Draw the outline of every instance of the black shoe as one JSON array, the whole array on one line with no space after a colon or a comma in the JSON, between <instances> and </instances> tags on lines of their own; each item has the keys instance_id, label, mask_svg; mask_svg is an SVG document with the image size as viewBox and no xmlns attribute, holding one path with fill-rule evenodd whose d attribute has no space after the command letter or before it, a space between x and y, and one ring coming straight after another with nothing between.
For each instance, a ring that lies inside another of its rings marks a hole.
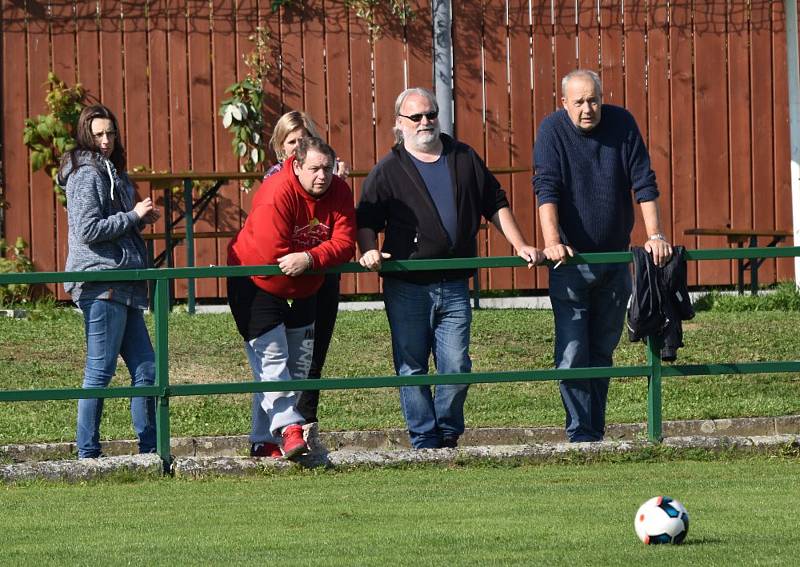
<instances>
[{"instance_id":1,"label":"black shoe","mask_svg":"<svg viewBox=\"0 0 800 567\"><path fill-rule=\"evenodd\" d=\"M442 439L441 448L457 448L458 444L458 437L445 437Z\"/></svg>"}]
</instances>

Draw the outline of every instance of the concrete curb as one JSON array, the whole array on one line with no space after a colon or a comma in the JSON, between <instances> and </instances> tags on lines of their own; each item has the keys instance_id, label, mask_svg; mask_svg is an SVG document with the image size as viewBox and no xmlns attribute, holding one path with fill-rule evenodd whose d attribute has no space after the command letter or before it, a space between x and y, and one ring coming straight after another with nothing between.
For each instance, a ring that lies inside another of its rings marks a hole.
<instances>
[{"instance_id":1,"label":"concrete curb","mask_svg":"<svg viewBox=\"0 0 800 567\"><path fill-rule=\"evenodd\" d=\"M746 437L800 434L800 414L790 416L677 421L663 422L664 438L693 436L712 437ZM540 427L536 428L472 428L466 430L460 441L461 447L472 446L513 445L544 443L560 443L565 441L563 429L559 427ZM319 441L330 450L387 450L409 448L407 432L402 429L320 432ZM185 438L172 438L171 450L173 457L231 457L247 455L249 444L247 436L229 436ZM76 454L74 443L44 443L40 444L20 444L0 446L0 460L15 462L41 461L74 459ZM632 424L612 424L608 426L606 438L610 440L623 441L645 440L646 436L646 423ZM133 455L138 450L135 440L121 440L102 443L103 453L110 456Z\"/></svg>"},{"instance_id":2,"label":"concrete curb","mask_svg":"<svg viewBox=\"0 0 800 567\"><path fill-rule=\"evenodd\" d=\"M173 468L174 476L181 478L199 478L219 476L241 476L257 474L300 466L308 468L321 467L336 469L348 469L368 467L396 467L421 464L448 465L487 461L509 461L532 463L545 463L567 458L596 458L601 456L634 453L647 448L664 447L681 450L698 449L714 452L732 451L754 453L771 453L782 450L787 447L800 448L800 435L779 435L775 436L741 437L705 437L693 436L672 438L659 445L643 441L607 441L596 443L571 443L482 446L471 446L455 449L434 449L412 450L408 449L373 451L343 450L331 452L321 452L302 457L297 464L270 458L255 459L248 457L193 457L176 459Z\"/></svg>"},{"instance_id":3,"label":"concrete curb","mask_svg":"<svg viewBox=\"0 0 800 567\"><path fill-rule=\"evenodd\" d=\"M697 449L714 452L730 451L764 453L773 453L791 449L800 449L800 434L746 437L713 437L693 436L669 438L659 445L644 441L606 441L595 443L568 443L474 446L467 446L456 449L337 450L331 452L315 442L316 450L295 463L280 459L219 456L202 456L182 457L175 459L171 470L175 477L193 479L221 476L256 476L271 472L282 472L296 467L313 468L349 469L368 467L393 467L424 464L437 465L449 465L488 461L508 461L534 463L545 463L567 458L591 458L637 452L647 448ZM105 457L98 459L27 462L0 466L0 482L7 483L41 480L75 482L134 475L138 479L159 478L163 475L162 462L156 454Z\"/></svg>"},{"instance_id":4,"label":"concrete curb","mask_svg":"<svg viewBox=\"0 0 800 567\"><path fill-rule=\"evenodd\" d=\"M114 456L95 459L28 462L9 465L0 465L0 482L17 482L37 480L42 480L72 482L79 482L123 475L131 475L139 479L154 478L159 478L163 476L163 465L159 456L155 454L137 455L127 456Z\"/></svg>"}]
</instances>

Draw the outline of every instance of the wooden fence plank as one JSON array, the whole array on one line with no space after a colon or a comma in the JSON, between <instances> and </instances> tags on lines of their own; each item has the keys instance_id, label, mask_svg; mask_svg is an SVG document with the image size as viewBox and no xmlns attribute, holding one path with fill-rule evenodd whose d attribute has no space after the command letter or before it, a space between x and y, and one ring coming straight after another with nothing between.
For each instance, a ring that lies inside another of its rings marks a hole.
<instances>
[{"instance_id":1,"label":"wooden fence plank","mask_svg":"<svg viewBox=\"0 0 800 567\"><path fill-rule=\"evenodd\" d=\"M708 227L726 226L730 224L728 128L727 120L728 104L723 70L727 71L724 33L725 29L726 9L724 0L710 0L694 13L695 37L695 92L697 188L696 201L699 226ZM703 281L716 284L731 283L731 261L700 262L698 269ZM727 247L725 237L705 237L704 247Z\"/></svg>"},{"instance_id":2,"label":"wooden fence plank","mask_svg":"<svg viewBox=\"0 0 800 567\"><path fill-rule=\"evenodd\" d=\"M554 56L555 28L549 0L533 0L531 8L532 14L533 36L532 44L533 52L533 117L534 135L545 116L560 107L561 90L560 86L561 76L557 75ZM549 282L549 274L547 270L538 270L536 282L538 288L547 289ZM545 246L541 232L537 228L535 236L536 245L541 248Z\"/></svg>"},{"instance_id":3,"label":"wooden fence plank","mask_svg":"<svg viewBox=\"0 0 800 567\"><path fill-rule=\"evenodd\" d=\"M605 28L607 24L622 27L618 39L624 46L625 69L619 71L619 80L623 81L624 87L617 98L619 104L623 104L634 116L646 145L648 140L647 97L647 65L646 28L647 17L645 1L635 0L624 3L624 12L619 14L620 20L614 23L606 19L622 6L605 5L600 9L607 14L602 21L607 45L613 36L613 31ZM630 240L633 245L640 245L645 241L647 236L642 216L638 210L634 212L635 224ZM613 84L615 75L613 71L604 72L604 82L610 75ZM665 215L663 204L666 199L660 198L659 205L661 214ZM609 62L604 56L604 66ZM608 54L604 48L603 55ZM667 222L662 229L666 230Z\"/></svg>"},{"instance_id":4,"label":"wooden fence plank","mask_svg":"<svg viewBox=\"0 0 800 567\"><path fill-rule=\"evenodd\" d=\"M326 2L325 35L324 40L328 54L327 72L326 77L328 123L327 128L327 138L339 158L353 168L353 151L350 134L353 124L350 106L349 81L348 81L350 65L348 37L349 31L347 9L340 3ZM341 288L344 293L355 293L356 280L354 274L343 274L341 278Z\"/></svg>"},{"instance_id":5,"label":"wooden fence plank","mask_svg":"<svg viewBox=\"0 0 800 567\"><path fill-rule=\"evenodd\" d=\"M101 76L99 45L99 33L97 4L89 2L75 2L75 15L77 27L76 33L78 81L94 96L99 97L101 92L100 85L100 74Z\"/></svg>"},{"instance_id":6,"label":"wooden fence plank","mask_svg":"<svg viewBox=\"0 0 800 567\"><path fill-rule=\"evenodd\" d=\"M4 232L0 236L13 244L20 236L30 245L32 240L30 218L31 203L30 192L30 173L28 165L28 149L22 144L24 120L34 112L29 112L26 93L28 86L25 75L20 69L28 69L26 43L27 27L25 9L16 2L9 0L2 0L2 53L3 59L0 70L2 81L0 98L2 105L2 134L3 138L0 142L3 154L1 158L3 178L0 182L2 186ZM26 253L32 253L30 247ZM38 258L34 257L38 266Z\"/></svg>"},{"instance_id":7,"label":"wooden fence plank","mask_svg":"<svg viewBox=\"0 0 800 567\"><path fill-rule=\"evenodd\" d=\"M172 22L169 13L169 0L156 0L148 3L148 22L149 102L150 108L148 124L151 156L148 166L152 171L163 172L172 170L171 141L172 128L170 116L171 106L171 85L170 66L171 28ZM150 187L149 194L162 211L162 218L154 224L152 230L161 233L165 232L164 199L167 194L166 190L154 190ZM157 256L164 250L164 241L154 241L154 251ZM140 193L145 197L144 187L140 187Z\"/></svg>"},{"instance_id":8,"label":"wooden fence plank","mask_svg":"<svg viewBox=\"0 0 800 567\"><path fill-rule=\"evenodd\" d=\"M430 0L414 0L408 3L416 15L406 23L405 32L406 59L408 63L408 86L419 86L433 90L434 85L433 64L433 34L432 9Z\"/></svg>"},{"instance_id":9,"label":"wooden fence plank","mask_svg":"<svg viewBox=\"0 0 800 567\"><path fill-rule=\"evenodd\" d=\"M509 167L511 138L510 125L510 113L507 41L508 37L505 0L484 0L484 84L486 101L485 106L485 161L491 167ZM502 235L494 226L490 224L487 236L487 256L507 256L513 254L513 250ZM511 268L490 269L488 287L492 289L513 289L513 273ZM511 176L506 174L496 176L507 192L509 201L513 202Z\"/></svg>"},{"instance_id":10,"label":"wooden fence plank","mask_svg":"<svg viewBox=\"0 0 800 567\"><path fill-rule=\"evenodd\" d=\"M671 4L669 41L670 45L670 91L672 146L672 196L673 226L676 242L682 243L691 248L697 248L697 237L685 237L684 230L698 227L697 213L695 203L696 180L695 171L694 105L687 103L694 99L692 64L692 16L690 6L683 4ZM697 263L690 262L688 268L688 281L690 285L697 285Z\"/></svg>"},{"instance_id":11,"label":"wooden fence plank","mask_svg":"<svg viewBox=\"0 0 800 567\"><path fill-rule=\"evenodd\" d=\"M269 6L259 7L259 0L244 0L238 4L236 12L236 27L237 57L236 65L237 81L242 81L249 72L243 58L254 50L259 25L268 35L268 46L274 58L267 73L267 78L262 84L264 91L264 130L262 138L267 156L267 163L263 165L267 169L274 160L274 156L268 143L275 123L282 112L281 101L281 72L279 63L280 53L280 11L274 13ZM240 227L251 209L252 199L261 182L254 182L250 190L240 192L239 197L239 221Z\"/></svg>"},{"instance_id":12,"label":"wooden fence plank","mask_svg":"<svg viewBox=\"0 0 800 567\"><path fill-rule=\"evenodd\" d=\"M668 9L664 4L649 5L647 14L648 26L647 38L648 42L647 101L647 139L651 163L657 179L660 195L659 199L662 227L671 243L682 243L683 235L678 233L673 224L673 194L671 165L670 108L670 73L668 57L669 49L669 34Z\"/></svg>"},{"instance_id":13,"label":"wooden fence plank","mask_svg":"<svg viewBox=\"0 0 800 567\"><path fill-rule=\"evenodd\" d=\"M484 95L484 78L482 60L483 31L483 11L480 2L472 2L453 6L453 17L454 89L455 108L454 125L454 132L457 139L471 146L481 155L485 155L484 140L484 109L483 105ZM488 255L485 232L480 231L478 241L478 256ZM488 284L488 270L480 270L480 286L484 290Z\"/></svg>"},{"instance_id":14,"label":"wooden fence plank","mask_svg":"<svg viewBox=\"0 0 800 567\"><path fill-rule=\"evenodd\" d=\"M376 143L378 157L382 156L389 151L394 142L392 131L395 122L394 111L394 103L398 94L408 87L404 70L404 60L400 57L404 52L402 28L396 21L382 25L381 35L374 40L374 66L375 87L374 96L375 103Z\"/></svg>"},{"instance_id":15,"label":"wooden fence plank","mask_svg":"<svg viewBox=\"0 0 800 567\"><path fill-rule=\"evenodd\" d=\"M574 0L553 0L553 21L555 29L554 46L555 66L556 76L559 80L568 73L577 68L578 62L576 55L576 40L577 24L576 19L577 15Z\"/></svg>"},{"instance_id":16,"label":"wooden fence plank","mask_svg":"<svg viewBox=\"0 0 800 567\"><path fill-rule=\"evenodd\" d=\"M171 171L186 171L191 169L191 153L190 104L188 23L187 18L188 0L179 0L175 2L169 2L167 10L169 21L168 49L169 53L169 69L168 73L170 98L169 123L170 133L171 161L170 165ZM173 215L170 221L178 217L177 208L182 200L179 192L175 195L164 189L164 198L171 198ZM185 248L181 246L175 249L175 261L178 266L185 265ZM175 283L176 293L179 297L186 297L186 280L179 280Z\"/></svg>"},{"instance_id":17,"label":"wooden fence plank","mask_svg":"<svg viewBox=\"0 0 800 567\"><path fill-rule=\"evenodd\" d=\"M30 195L30 252L35 261L35 266L38 271L61 270L64 266L57 266L54 227L56 223L56 201L54 196L52 179L45 172L41 171L31 172ZM45 102L47 73L51 68L50 15L46 14L39 18L29 18L28 23L28 111L30 116L47 113ZM56 291L63 286L47 285L48 289ZM69 82L73 77L63 79Z\"/></svg>"},{"instance_id":18,"label":"wooden fence plank","mask_svg":"<svg viewBox=\"0 0 800 567\"><path fill-rule=\"evenodd\" d=\"M248 39L255 34L259 26L269 34L269 45L273 60L263 85L265 99L264 104L265 142L268 142L277 119L288 109L284 109L283 94L282 60L283 52L281 41L282 30L281 25L282 10L273 10L262 2L255 0L249 0L240 4L238 25L239 53L243 55L253 50L254 43ZM239 57L239 79L244 78L247 70ZM249 210L253 192L243 195L243 202L248 202L244 210ZM268 153L270 161L275 158L270 149ZM254 185L255 190L259 185Z\"/></svg>"},{"instance_id":19,"label":"wooden fence plank","mask_svg":"<svg viewBox=\"0 0 800 567\"><path fill-rule=\"evenodd\" d=\"M578 56L578 67L584 69L588 69L596 71L600 71L600 39L599 18L596 0L578 0L577 5L577 34Z\"/></svg>"},{"instance_id":20,"label":"wooden fence plank","mask_svg":"<svg viewBox=\"0 0 800 567\"><path fill-rule=\"evenodd\" d=\"M304 76L303 71L303 43L302 39L303 27L302 23L303 15L303 6L291 6L281 8L282 16L280 21L281 61L281 86L282 104L281 113L293 110L304 110L303 89Z\"/></svg>"},{"instance_id":21,"label":"wooden fence plank","mask_svg":"<svg viewBox=\"0 0 800 567\"><path fill-rule=\"evenodd\" d=\"M304 110L311 115L315 122L320 127L323 138L327 136L326 128L327 122L325 66L326 66L324 28L324 22L325 16L323 2L317 2L312 4L307 4L303 13L303 31L302 35L303 49L303 90Z\"/></svg>"},{"instance_id":22,"label":"wooden fence plank","mask_svg":"<svg viewBox=\"0 0 800 567\"><path fill-rule=\"evenodd\" d=\"M233 153L231 146L232 135L222 126L222 117L217 113L222 101L230 95L224 91L237 80L237 67L239 60L236 39L238 11L246 8L234 5L226 0L214 0L212 6L211 35L213 91L212 110L209 118L213 126L213 158L217 171L238 171L240 162ZM216 231L231 231L240 229L240 188L239 183L232 181L223 185L217 194L214 205L216 215L214 226ZM214 250L217 264L223 265L227 263L227 254L228 238L217 238L209 242ZM226 283L223 277L216 281L219 297L226 296ZM258 15L249 11L248 16Z\"/></svg>"},{"instance_id":23,"label":"wooden fence plank","mask_svg":"<svg viewBox=\"0 0 800 567\"><path fill-rule=\"evenodd\" d=\"M532 80L529 54L532 28L529 12L528 0L508 0L508 16L510 87L510 166L528 168L527 172L512 174L510 186L513 210L519 226L528 243L533 244L536 238L535 206L531 181L533 130L535 126L532 120L533 101ZM516 268L513 272L513 289L532 289L536 287L535 277L538 270L529 270L525 268Z\"/></svg>"},{"instance_id":24,"label":"wooden fence plank","mask_svg":"<svg viewBox=\"0 0 800 567\"><path fill-rule=\"evenodd\" d=\"M750 110L751 106L750 89L749 33L746 0L729 0L728 8L729 16L727 31L727 56L728 60L727 93L731 108L741 108L742 112L728 112L730 157L730 221L732 228L752 228L752 188L751 141L749 136L751 129Z\"/></svg>"},{"instance_id":25,"label":"wooden fence plank","mask_svg":"<svg viewBox=\"0 0 800 567\"><path fill-rule=\"evenodd\" d=\"M369 40L369 33L364 22L358 19L353 12L349 10L348 15L349 45L351 66L350 73L351 87L350 112L353 117L362 117L369 112L373 116L372 59L372 49ZM369 170L379 158L376 149L376 137L374 121L359 119L351 132L351 146L353 151L352 166L353 170ZM380 289L379 275L370 273L356 275L356 292L361 293L377 293ZM354 198L359 200L363 178L354 180ZM342 293L349 292L348 288L342 286Z\"/></svg>"},{"instance_id":26,"label":"wooden fence plank","mask_svg":"<svg viewBox=\"0 0 800 567\"><path fill-rule=\"evenodd\" d=\"M751 103L749 107L751 118L751 130L749 138L758 142L752 144L751 150L752 170L750 204L752 211L752 222L755 229L771 230L776 227L774 222L775 198L773 191L775 180L772 163L774 151L773 116L774 101L773 97L772 38L770 1L754 1L750 7L750 70L749 89L751 93ZM759 272L759 276L768 277L768 273L774 274L775 261L769 260L764 262Z\"/></svg>"},{"instance_id":27,"label":"wooden fence plank","mask_svg":"<svg viewBox=\"0 0 800 567\"><path fill-rule=\"evenodd\" d=\"M99 5L101 88L100 97L101 101L118 115L118 121L124 114L124 64L123 55L124 49L122 23L122 5L121 0L100 0Z\"/></svg>"},{"instance_id":28,"label":"wooden fence plank","mask_svg":"<svg viewBox=\"0 0 800 567\"><path fill-rule=\"evenodd\" d=\"M621 106L625 105L624 93L623 60L622 6L620 0L600 0L601 72L603 84L603 102Z\"/></svg>"},{"instance_id":29,"label":"wooden fence plank","mask_svg":"<svg viewBox=\"0 0 800 567\"><path fill-rule=\"evenodd\" d=\"M783 110L789 108L785 15L783 3L772 2L772 23L773 57L772 61L773 79L771 83L773 88L773 109L782 109L782 112L773 114L774 150L774 176L775 228L785 229L792 227L792 202L788 197L792 194L790 172L791 155L788 112ZM777 280L794 280L794 262L792 257L777 260ZM768 272L767 277L772 275Z\"/></svg>"},{"instance_id":30,"label":"wooden fence plank","mask_svg":"<svg viewBox=\"0 0 800 567\"><path fill-rule=\"evenodd\" d=\"M213 128L216 112L213 102L213 93L212 82L214 62L211 57L211 13L209 1L190 3L188 37L190 117L191 168L196 171L217 171L211 142L214 136ZM210 265L219 263L216 252L216 242L212 239L203 239L195 242L195 265ZM195 231L215 231L216 205L213 201L195 223ZM215 297L218 293L216 281L205 278L196 282L197 297ZM200 196L195 192L195 198Z\"/></svg>"},{"instance_id":31,"label":"wooden fence plank","mask_svg":"<svg viewBox=\"0 0 800 567\"><path fill-rule=\"evenodd\" d=\"M51 25L52 67L55 73L70 85L74 85L77 80L76 57L76 23L72 5L53 3L51 7ZM54 202L54 212L55 222L51 229L55 256L54 269L62 269L66 264L68 241L68 223L65 209L60 203ZM55 286L58 292L57 297L67 300L67 295L63 291L62 286ZM118 120L122 118L118 114Z\"/></svg>"}]
</instances>

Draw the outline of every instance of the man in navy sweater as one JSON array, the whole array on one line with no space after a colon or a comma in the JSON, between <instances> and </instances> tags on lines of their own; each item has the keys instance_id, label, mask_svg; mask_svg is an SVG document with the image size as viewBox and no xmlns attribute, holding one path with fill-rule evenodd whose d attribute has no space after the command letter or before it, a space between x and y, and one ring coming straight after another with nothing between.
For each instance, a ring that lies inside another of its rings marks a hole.
<instances>
[{"instance_id":1,"label":"man in navy sweater","mask_svg":"<svg viewBox=\"0 0 800 567\"><path fill-rule=\"evenodd\" d=\"M602 88L598 74L587 70L575 70L562 79L562 108L545 118L539 128L534 149L535 174L533 180L545 246L544 253L555 264L550 270L550 292L555 324L555 363L557 368L610 366L623 328L626 305L631 291L631 275L627 264L570 264L569 259L577 251L582 253L624 251L628 249L634 221L633 196L640 206L648 236L644 246L657 265L665 265L673 252L661 228L657 199L659 194L648 153L633 116L621 107L602 104ZM605 413L609 382L608 378L562 381L559 387L566 412L566 432L571 442L598 441L604 439Z\"/></svg>"}]
</instances>

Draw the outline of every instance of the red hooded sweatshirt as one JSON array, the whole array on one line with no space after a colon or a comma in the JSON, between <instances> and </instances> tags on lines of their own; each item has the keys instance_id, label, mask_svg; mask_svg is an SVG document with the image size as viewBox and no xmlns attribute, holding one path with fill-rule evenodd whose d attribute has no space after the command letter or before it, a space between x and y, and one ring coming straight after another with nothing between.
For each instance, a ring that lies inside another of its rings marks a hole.
<instances>
[{"instance_id":1,"label":"red hooded sweatshirt","mask_svg":"<svg viewBox=\"0 0 800 567\"><path fill-rule=\"evenodd\" d=\"M278 258L290 253L307 251L313 256L313 268L320 270L335 266L351 259L355 252L356 223L352 192L346 182L334 175L328 189L321 197L315 198L303 189L293 170L294 157L290 157L279 172L264 180L254 196L251 211L239 233L232 239L228 247L228 265L273 265L278 263ZM277 276L251 276L252 281L260 288L271 294L288 299L309 297L319 289L323 281L323 275L304 275L293 277L281 275Z\"/></svg>"}]
</instances>

